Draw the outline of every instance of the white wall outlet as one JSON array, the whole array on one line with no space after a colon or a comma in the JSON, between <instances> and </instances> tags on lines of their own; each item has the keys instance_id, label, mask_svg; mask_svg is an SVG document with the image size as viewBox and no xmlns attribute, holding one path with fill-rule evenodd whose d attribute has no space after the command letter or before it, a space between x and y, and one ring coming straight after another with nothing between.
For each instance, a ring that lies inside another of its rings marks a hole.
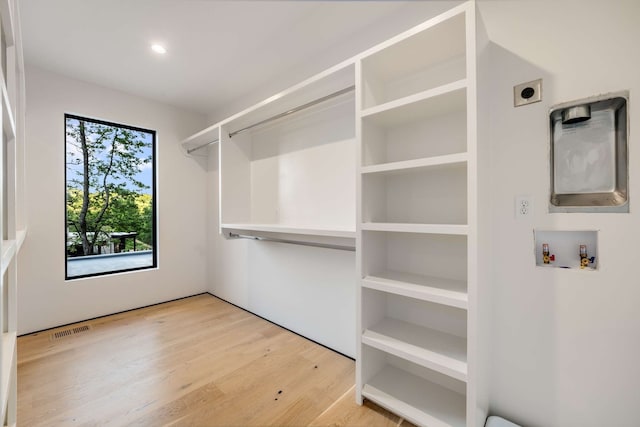
<instances>
[{"instance_id":1,"label":"white wall outlet","mask_svg":"<svg viewBox=\"0 0 640 427\"><path fill-rule=\"evenodd\" d=\"M518 220L526 217L530 217L533 210L533 198L530 196L516 196L515 201L515 216Z\"/></svg>"}]
</instances>

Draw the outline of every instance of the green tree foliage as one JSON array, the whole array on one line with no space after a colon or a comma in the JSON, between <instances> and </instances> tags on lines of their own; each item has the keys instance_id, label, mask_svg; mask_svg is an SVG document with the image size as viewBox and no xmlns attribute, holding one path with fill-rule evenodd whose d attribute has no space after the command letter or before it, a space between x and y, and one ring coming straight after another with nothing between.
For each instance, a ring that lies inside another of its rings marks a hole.
<instances>
[{"instance_id":1,"label":"green tree foliage","mask_svg":"<svg viewBox=\"0 0 640 427\"><path fill-rule=\"evenodd\" d=\"M66 129L67 137L67 221L69 230L78 234L84 255L91 255L96 244L103 244L104 237L109 231L138 232L141 241L148 245L152 245L152 197L141 192L149 188L137 178L140 170L153 160L144 152L149 152L150 143L145 141L144 133L134 130L76 119L67 119Z\"/></svg>"},{"instance_id":2,"label":"green tree foliage","mask_svg":"<svg viewBox=\"0 0 640 427\"><path fill-rule=\"evenodd\" d=\"M152 198L150 194L141 194L136 198L136 202L139 214L141 218L140 225L138 229L138 236L141 241L149 245L152 245L153 239L153 221Z\"/></svg>"}]
</instances>

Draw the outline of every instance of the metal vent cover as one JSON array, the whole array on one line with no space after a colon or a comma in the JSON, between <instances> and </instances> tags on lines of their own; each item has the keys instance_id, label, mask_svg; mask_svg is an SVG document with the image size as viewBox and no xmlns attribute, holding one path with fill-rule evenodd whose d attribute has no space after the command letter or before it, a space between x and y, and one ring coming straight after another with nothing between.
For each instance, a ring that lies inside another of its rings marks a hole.
<instances>
[{"instance_id":1,"label":"metal vent cover","mask_svg":"<svg viewBox=\"0 0 640 427\"><path fill-rule=\"evenodd\" d=\"M58 331L51 334L51 340L56 340L60 339L85 332L91 330L91 325L83 325Z\"/></svg>"}]
</instances>

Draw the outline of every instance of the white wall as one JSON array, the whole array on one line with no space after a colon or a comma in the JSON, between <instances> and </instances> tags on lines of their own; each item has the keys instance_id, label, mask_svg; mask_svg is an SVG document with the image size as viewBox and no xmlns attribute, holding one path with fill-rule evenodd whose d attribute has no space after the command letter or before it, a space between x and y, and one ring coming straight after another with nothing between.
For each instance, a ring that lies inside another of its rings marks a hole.
<instances>
[{"instance_id":1,"label":"white wall","mask_svg":"<svg viewBox=\"0 0 640 427\"><path fill-rule=\"evenodd\" d=\"M37 68L28 67L26 74L27 102L26 156L27 160L26 183L27 190L26 207L28 234L19 258L18 324L20 334L190 295L206 291L206 219L205 171L182 153L178 141L204 126L203 117L119 92L63 77ZM69 281L64 280L65 252L64 183L64 112L157 130L157 188L159 243L159 269Z\"/></svg>"},{"instance_id":2,"label":"white wall","mask_svg":"<svg viewBox=\"0 0 640 427\"><path fill-rule=\"evenodd\" d=\"M640 83L640 26L640 2L619 0L506 1L481 0L479 4L493 46L494 102L492 109L494 186L493 191L493 295L494 322L492 347L493 355L491 410L526 426L554 427L639 426L638 385L640 381L640 284L636 270L640 233L640 182L637 126L640 116L637 100ZM552 105L597 94L630 89L630 174L631 214L548 214L549 185L547 112ZM599 245L600 272L593 272L542 269L534 267L532 228L600 230ZM513 85L543 77L543 102L513 109ZM530 220L514 220L514 197L521 194L534 196L534 212Z\"/></svg>"}]
</instances>

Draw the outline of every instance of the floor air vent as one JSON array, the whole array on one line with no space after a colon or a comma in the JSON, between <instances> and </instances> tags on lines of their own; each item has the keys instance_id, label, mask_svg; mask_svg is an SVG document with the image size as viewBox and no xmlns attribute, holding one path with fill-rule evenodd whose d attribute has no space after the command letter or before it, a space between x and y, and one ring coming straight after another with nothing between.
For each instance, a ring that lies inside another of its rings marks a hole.
<instances>
[{"instance_id":1,"label":"floor air vent","mask_svg":"<svg viewBox=\"0 0 640 427\"><path fill-rule=\"evenodd\" d=\"M92 328L88 325L84 325L66 329L62 330L52 333L51 340L56 340L67 337L77 334L85 332L90 330Z\"/></svg>"}]
</instances>

